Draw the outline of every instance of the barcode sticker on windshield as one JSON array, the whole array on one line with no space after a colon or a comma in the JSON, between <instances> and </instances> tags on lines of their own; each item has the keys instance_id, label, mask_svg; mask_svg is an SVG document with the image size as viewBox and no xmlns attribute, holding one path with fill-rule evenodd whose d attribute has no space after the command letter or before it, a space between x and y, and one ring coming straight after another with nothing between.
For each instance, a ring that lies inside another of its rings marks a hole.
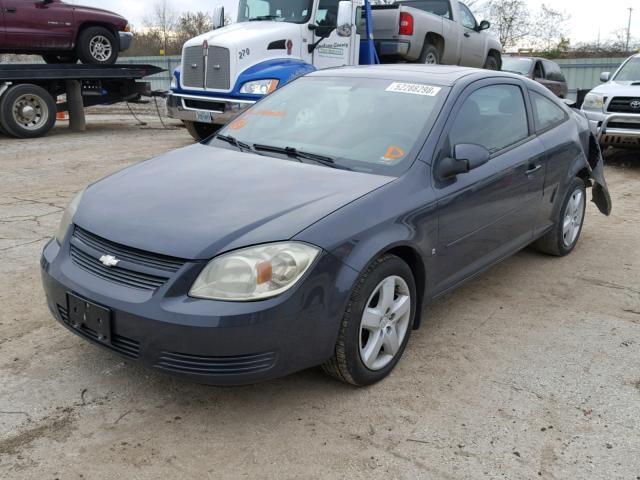
<instances>
[{"instance_id":1,"label":"barcode sticker on windshield","mask_svg":"<svg viewBox=\"0 0 640 480\"><path fill-rule=\"evenodd\" d=\"M441 90L441 88L427 85L419 84L408 83L394 82L385 90L391 92L414 94L416 95L431 96L436 96Z\"/></svg>"}]
</instances>

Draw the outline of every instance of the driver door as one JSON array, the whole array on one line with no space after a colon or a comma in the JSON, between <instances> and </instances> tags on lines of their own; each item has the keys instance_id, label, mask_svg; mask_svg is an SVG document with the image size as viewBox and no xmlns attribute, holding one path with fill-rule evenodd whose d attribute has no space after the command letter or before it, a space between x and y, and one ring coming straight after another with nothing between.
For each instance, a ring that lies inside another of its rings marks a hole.
<instances>
[{"instance_id":1,"label":"driver door","mask_svg":"<svg viewBox=\"0 0 640 480\"><path fill-rule=\"evenodd\" d=\"M8 48L27 51L32 50L61 50L70 49L73 41L73 7L56 0L49 3L32 0L2 0L5 30L5 40L2 44Z\"/></svg>"},{"instance_id":2,"label":"driver door","mask_svg":"<svg viewBox=\"0 0 640 480\"><path fill-rule=\"evenodd\" d=\"M318 69L328 68L354 64L353 53L354 38L356 33L353 27L351 37L342 37L338 35L336 30L338 9L339 0L321 0L316 11L314 24L316 25L313 35L312 45L318 44L315 48L312 55L313 61L313 65ZM329 35L325 38L321 38L327 35Z\"/></svg>"},{"instance_id":3,"label":"driver door","mask_svg":"<svg viewBox=\"0 0 640 480\"><path fill-rule=\"evenodd\" d=\"M485 55L485 41L484 32L479 31L477 21L475 17L465 4L460 3L460 11L462 28L461 51L462 65L470 67L483 68L486 60Z\"/></svg>"}]
</instances>

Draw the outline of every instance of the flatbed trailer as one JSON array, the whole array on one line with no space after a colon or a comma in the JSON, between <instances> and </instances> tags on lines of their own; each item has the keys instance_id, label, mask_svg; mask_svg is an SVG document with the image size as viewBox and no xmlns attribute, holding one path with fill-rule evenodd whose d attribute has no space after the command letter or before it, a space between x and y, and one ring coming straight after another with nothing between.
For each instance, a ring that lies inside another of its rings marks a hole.
<instances>
[{"instance_id":1,"label":"flatbed trailer","mask_svg":"<svg viewBox=\"0 0 640 480\"><path fill-rule=\"evenodd\" d=\"M0 133L17 138L33 138L45 135L55 126L58 112L69 111L70 129L81 132L86 127L84 108L95 105L112 104L125 101L132 102L139 101L142 96L152 96L151 86L149 82L139 81L145 77L165 71L153 65L139 65L29 64L0 64ZM66 101L57 104L57 98L66 94Z\"/></svg>"}]
</instances>

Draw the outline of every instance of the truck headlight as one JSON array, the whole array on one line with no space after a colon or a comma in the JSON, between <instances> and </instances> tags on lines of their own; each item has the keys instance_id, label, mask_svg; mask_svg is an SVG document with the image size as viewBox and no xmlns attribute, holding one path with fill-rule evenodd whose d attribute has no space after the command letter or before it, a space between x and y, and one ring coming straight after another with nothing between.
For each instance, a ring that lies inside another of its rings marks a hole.
<instances>
[{"instance_id":1,"label":"truck headlight","mask_svg":"<svg viewBox=\"0 0 640 480\"><path fill-rule=\"evenodd\" d=\"M280 82L276 79L265 79L263 80L259 80L247 82L243 84L239 92L245 94L262 95L266 95L273 92L277 87Z\"/></svg>"},{"instance_id":2,"label":"truck headlight","mask_svg":"<svg viewBox=\"0 0 640 480\"><path fill-rule=\"evenodd\" d=\"M62 218L58 229L55 235L56 241L61 245L63 242L71 225L85 191L83 190L75 196L65 211Z\"/></svg>"},{"instance_id":3,"label":"truck headlight","mask_svg":"<svg viewBox=\"0 0 640 480\"><path fill-rule=\"evenodd\" d=\"M604 95L593 93L588 93L585 97L583 104L583 109L588 110L603 110L605 98Z\"/></svg>"},{"instance_id":4,"label":"truck headlight","mask_svg":"<svg viewBox=\"0 0 640 480\"><path fill-rule=\"evenodd\" d=\"M172 90L176 90L178 87L178 83L177 76L174 74L171 79L170 88Z\"/></svg>"},{"instance_id":5,"label":"truck headlight","mask_svg":"<svg viewBox=\"0 0 640 480\"><path fill-rule=\"evenodd\" d=\"M322 250L316 247L302 242L282 242L246 248L225 254L212 260L203 270L192 286L189 295L196 298L227 301L255 301L274 297L283 293L293 287L311 266Z\"/></svg>"}]
</instances>

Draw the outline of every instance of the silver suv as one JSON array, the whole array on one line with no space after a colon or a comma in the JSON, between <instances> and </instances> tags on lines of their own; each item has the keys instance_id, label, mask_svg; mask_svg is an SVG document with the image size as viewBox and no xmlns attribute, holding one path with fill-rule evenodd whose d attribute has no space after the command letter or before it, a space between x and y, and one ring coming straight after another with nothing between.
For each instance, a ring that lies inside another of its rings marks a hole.
<instances>
[{"instance_id":1,"label":"silver suv","mask_svg":"<svg viewBox=\"0 0 640 480\"><path fill-rule=\"evenodd\" d=\"M636 54L627 59L612 76L609 71L601 73L601 80L606 83L593 89L585 98L582 109L588 119L592 130L597 136L602 146L615 146L619 147L640 146L640 54Z\"/></svg>"}]
</instances>

